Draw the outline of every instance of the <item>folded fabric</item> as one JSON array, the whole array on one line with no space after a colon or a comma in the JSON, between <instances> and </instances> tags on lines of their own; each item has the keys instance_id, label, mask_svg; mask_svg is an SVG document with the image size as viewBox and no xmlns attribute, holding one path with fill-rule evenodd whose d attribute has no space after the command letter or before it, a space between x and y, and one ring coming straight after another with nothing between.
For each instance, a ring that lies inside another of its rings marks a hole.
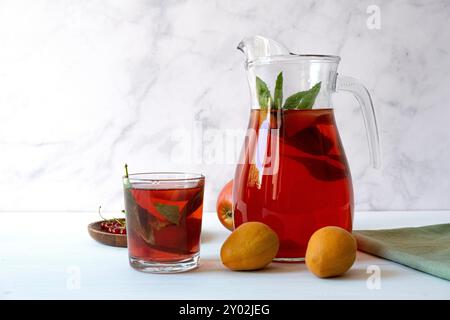
<instances>
[{"instance_id":1,"label":"folded fabric","mask_svg":"<svg viewBox=\"0 0 450 320\"><path fill-rule=\"evenodd\" d=\"M359 250L393 261L450 281L450 224L429 225L428 226L377 230L358 230L353 232L357 240Z\"/></svg>"}]
</instances>

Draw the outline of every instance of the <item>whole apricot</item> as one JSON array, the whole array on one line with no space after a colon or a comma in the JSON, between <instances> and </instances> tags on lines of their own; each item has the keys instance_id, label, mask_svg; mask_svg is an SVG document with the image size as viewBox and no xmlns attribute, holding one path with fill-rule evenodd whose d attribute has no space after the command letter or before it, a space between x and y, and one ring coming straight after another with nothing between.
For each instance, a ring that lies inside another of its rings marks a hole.
<instances>
[{"instance_id":1,"label":"whole apricot","mask_svg":"<svg viewBox=\"0 0 450 320\"><path fill-rule=\"evenodd\" d=\"M321 278L340 276L350 269L354 262L356 257L357 245L356 241L352 234L342 228L334 226L327 226L316 231L311 237L308 243L305 259L305 262L308 268L312 273Z\"/></svg>"},{"instance_id":2,"label":"whole apricot","mask_svg":"<svg viewBox=\"0 0 450 320\"><path fill-rule=\"evenodd\" d=\"M279 247L279 239L276 233L267 225L259 222L248 222L241 225L232 232L222 245L221 252L221 259L223 264L228 268L235 271L252 270L256 270L261 269L267 266L277 254Z\"/></svg>"}]
</instances>

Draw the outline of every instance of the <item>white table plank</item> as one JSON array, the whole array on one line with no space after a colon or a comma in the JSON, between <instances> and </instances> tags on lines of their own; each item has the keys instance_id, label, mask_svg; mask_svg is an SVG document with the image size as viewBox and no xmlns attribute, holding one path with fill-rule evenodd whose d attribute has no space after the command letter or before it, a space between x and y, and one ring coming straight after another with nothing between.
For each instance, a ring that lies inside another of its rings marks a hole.
<instances>
[{"instance_id":1,"label":"white table plank","mask_svg":"<svg viewBox=\"0 0 450 320\"><path fill-rule=\"evenodd\" d=\"M60 213L4 212L0 214L4 227L0 235L0 299L52 299L85 299L94 298L123 299L450 299L450 282L414 270L403 266L359 252L356 263L345 277L324 280L317 278L308 272L304 264L285 264L273 263L267 270L256 272L230 272L220 264L219 253L220 247L228 233L218 222L214 213L204 213L200 269L182 274L164 275L146 274L135 271L128 265L126 249L108 247L97 243L90 238L86 229L87 223L97 219L96 213ZM370 229L421 225L450 222L450 212L371 212L357 213L355 219L355 229ZM378 265L381 271L381 289L369 289L366 282L369 276L366 272L369 265Z\"/></svg>"}]
</instances>

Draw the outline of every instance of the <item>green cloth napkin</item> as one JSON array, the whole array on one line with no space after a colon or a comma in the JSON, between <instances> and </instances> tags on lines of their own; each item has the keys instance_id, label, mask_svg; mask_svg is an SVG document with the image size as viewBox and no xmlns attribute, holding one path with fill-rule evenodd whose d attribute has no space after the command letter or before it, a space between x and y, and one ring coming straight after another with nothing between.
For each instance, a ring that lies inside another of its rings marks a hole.
<instances>
[{"instance_id":1,"label":"green cloth napkin","mask_svg":"<svg viewBox=\"0 0 450 320\"><path fill-rule=\"evenodd\" d=\"M387 259L450 281L450 224L429 225L428 226L377 230L359 230L353 232L357 240L359 250Z\"/></svg>"}]
</instances>

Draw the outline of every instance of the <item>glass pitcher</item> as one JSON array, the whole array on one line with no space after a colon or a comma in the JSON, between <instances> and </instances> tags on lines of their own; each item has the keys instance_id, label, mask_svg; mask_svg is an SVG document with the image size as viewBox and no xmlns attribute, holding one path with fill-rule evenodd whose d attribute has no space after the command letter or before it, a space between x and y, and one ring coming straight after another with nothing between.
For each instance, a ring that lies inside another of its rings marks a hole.
<instances>
[{"instance_id":1,"label":"glass pitcher","mask_svg":"<svg viewBox=\"0 0 450 320\"><path fill-rule=\"evenodd\" d=\"M246 68L251 96L250 120L240 160L236 168L233 191L233 216L235 228L248 221L260 221L270 226L279 235L280 247L276 261L294 262L303 260L309 238L317 229L332 225L351 231L353 218L353 193L350 171L336 125L331 100L332 93L339 91L348 91L354 94L363 112L372 164L376 169L380 164L380 153L379 136L374 109L367 89L354 78L338 75L337 70L340 57L327 55L304 55L292 54L282 45L275 41L259 36L243 39L238 48L246 54Z\"/></svg>"}]
</instances>

